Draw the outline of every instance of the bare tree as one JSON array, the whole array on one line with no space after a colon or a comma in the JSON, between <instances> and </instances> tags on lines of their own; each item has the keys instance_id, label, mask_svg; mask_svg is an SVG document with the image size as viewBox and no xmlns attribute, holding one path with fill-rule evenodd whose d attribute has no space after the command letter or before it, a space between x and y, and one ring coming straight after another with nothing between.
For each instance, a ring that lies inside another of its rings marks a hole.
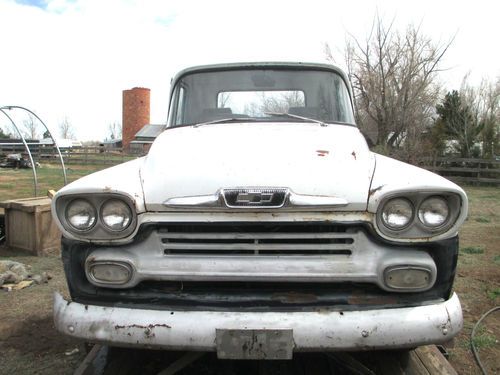
<instances>
[{"instance_id":1,"label":"bare tree","mask_svg":"<svg viewBox=\"0 0 500 375\"><path fill-rule=\"evenodd\" d=\"M483 157L491 158L500 154L500 77L497 77L496 82L489 82L485 84L481 94L485 104L482 121L484 122L484 127L482 132L483 150Z\"/></svg>"},{"instance_id":2,"label":"bare tree","mask_svg":"<svg viewBox=\"0 0 500 375\"><path fill-rule=\"evenodd\" d=\"M461 127L448 127L449 132L455 136L460 145L461 153L467 157L472 156L474 144L482 140L482 153L484 157L492 157L499 151L500 99L500 77L494 82L483 79L478 86L472 85L469 81L469 75L465 75L459 93L462 103L463 108L467 109L469 115L467 119L467 123Z\"/></svg>"},{"instance_id":3,"label":"bare tree","mask_svg":"<svg viewBox=\"0 0 500 375\"><path fill-rule=\"evenodd\" d=\"M73 125L70 122L66 116L61 123L60 121L59 128L60 136L64 139L72 139L75 137Z\"/></svg>"},{"instance_id":4,"label":"bare tree","mask_svg":"<svg viewBox=\"0 0 500 375\"><path fill-rule=\"evenodd\" d=\"M244 112L245 113L252 117L261 117L265 113L271 112L276 113L287 113L290 107L301 107L305 105L304 96L303 92L299 91L289 91L277 92L263 91L255 94L255 99L246 104L245 103Z\"/></svg>"},{"instance_id":5,"label":"bare tree","mask_svg":"<svg viewBox=\"0 0 500 375\"><path fill-rule=\"evenodd\" d=\"M283 92L278 95L262 96L262 102L260 106L261 112L270 112L287 113L290 107L300 107L305 105L303 93L300 91L292 91L288 92Z\"/></svg>"},{"instance_id":6,"label":"bare tree","mask_svg":"<svg viewBox=\"0 0 500 375\"><path fill-rule=\"evenodd\" d=\"M121 124L117 122L113 122L108 125L109 139L114 140L121 139L122 137L122 128Z\"/></svg>"},{"instance_id":7,"label":"bare tree","mask_svg":"<svg viewBox=\"0 0 500 375\"><path fill-rule=\"evenodd\" d=\"M438 45L421 33L420 28L410 25L403 34L393 29L393 23L386 25L380 17L376 16L369 36L363 41L351 35L347 40L344 55L350 81L354 91L356 118L361 129L374 135L374 144L389 151L404 146L410 153L413 143L417 141L422 130L431 124L440 88L436 78L441 60L450 45L451 41L444 45ZM330 49L326 46L326 57L332 59Z\"/></svg>"},{"instance_id":8,"label":"bare tree","mask_svg":"<svg viewBox=\"0 0 500 375\"><path fill-rule=\"evenodd\" d=\"M220 92L218 96L218 102L217 107L220 108L226 108L227 103L228 103L231 98L231 94L228 92Z\"/></svg>"},{"instance_id":9,"label":"bare tree","mask_svg":"<svg viewBox=\"0 0 500 375\"><path fill-rule=\"evenodd\" d=\"M29 114L28 113L28 118L23 121L23 125L21 131L21 132L25 138L29 139L34 140L39 138L39 131L38 133L39 124L37 120L33 115Z\"/></svg>"},{"instance_id":10,"label":"bare tree","mask_svg":"<svg viewBox=\"0 0 500 375\"><path fill-rule=\"evenodd\" d=\"M10 134L9 133L7 129L7 131L3 131L5 130L0 126L0 139L5 139L10 138Z\"/></svg>"}]
</instances>

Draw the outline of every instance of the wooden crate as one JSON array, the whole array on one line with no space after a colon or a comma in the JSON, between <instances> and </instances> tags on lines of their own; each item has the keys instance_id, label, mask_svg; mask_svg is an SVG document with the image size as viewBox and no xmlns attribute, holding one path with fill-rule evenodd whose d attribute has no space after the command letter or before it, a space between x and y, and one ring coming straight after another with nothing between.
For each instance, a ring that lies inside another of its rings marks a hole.
<instances>
[{"instance_id":1,"label":"wooden crate","mask_svg":"<svg viewBox=\"0 0 500 375\"><path fill-rule=\"evenodd\" d=\"M39 256L52 255L60 255L60 247L61 233L52 218L51 213L51 199L46 197L31 198L5 201L0 203L0 207L5 208L5 222L6 244L9 248L23 250Z\"/></svg>"}]
</instances>

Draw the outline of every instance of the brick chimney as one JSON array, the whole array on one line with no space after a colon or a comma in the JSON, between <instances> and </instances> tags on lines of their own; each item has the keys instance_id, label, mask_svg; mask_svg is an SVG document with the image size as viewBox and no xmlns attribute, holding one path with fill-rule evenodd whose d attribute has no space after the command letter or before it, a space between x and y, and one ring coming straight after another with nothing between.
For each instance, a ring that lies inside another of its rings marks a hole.
<instances>
[{"instance_id":1,"label":"brick chimney","mask_svg":"<svg viewBox=\"0 0 500 375\"><path fill-rule=\"evenodd\" d=\"M130 143L134 138L135 134L144 126L150 123L150 89L138 87L131 88L133 89L123 91L122 131L122 137L123 147L125 151L130 151Z\"/></svg>"}]
</instances>

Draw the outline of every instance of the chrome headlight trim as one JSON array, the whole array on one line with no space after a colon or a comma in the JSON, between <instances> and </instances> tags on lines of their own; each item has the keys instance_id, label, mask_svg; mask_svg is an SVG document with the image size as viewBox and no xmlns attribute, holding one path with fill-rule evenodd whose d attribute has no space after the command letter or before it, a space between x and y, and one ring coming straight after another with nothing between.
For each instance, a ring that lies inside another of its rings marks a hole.
<instances>
[{"instance_id":1,"label":"chrome headlight trim","mask_svg":"<svg viewBox=\"0 0 500 375\"><path fill-rule=\"evenodd\" d=\"M64 217L68 225L72 231L79 233L85 233L91 231L98 222L98 216L97 211L94 205L86 199L77 197L79 198L72 199L65 207L64 212ZM77 227L71 222L71 218L69 212L72 207L79 203L87 204L89 206L93 219L91 223L85 228L81 229Z\"/></svg>"},{"instance_id":2,"label":"chrome headlight trim","mask_svg":"<svg viewBox=\"0 0 500 375\"><path fill-rule=\"evenodd\" d=\"M382 199L378 207L376 215L376 223L377 229L384 237L397 240L404 239L422 239L434 237L442 234L450 230L456 222L460 215L461 211L462 203L460 195L452 192L429 191L423 192L413 192L405 191L388 195ZM398 198L407 199L412 203L414 209L413 213L413 217L411 221L406 227L396 230L390 228L385 225L382 216L383 209L390 200ZM421 205L430 198L439 198L444 200L447 204L449 210L447 219L441 225L434 227L428 226L421 222L418 215Z\"/></svg>"},{"instance_id":3,"label":"chrome headlight trim","mask_svg":"<svg viewBox=\"0 0 500 375\"><path fill-rule=\"evenodd\" d=\"M124 238L133 233L137 225L137 214L135 209L133 200L129 197L123 194L115 193L81 193L79 194L69 194L58 197L55 203L55 210L58 218L64 230L77 239L88 240L105 241ZM66 216L67 207L74 201L82 199L87 201L94 207L96 214L96 219L94 225L89 229L84 231L78 230L70 224ZM128 225L122 230L113 230L107 227L102 220L102 208L106 202L117 199L123 202L129 209L131 216Z\"/></svg>"},{"instance_id":4,"label":"chrome headlight trim","mask_svg":"<svg viewBox=\"0 0 500 375\"><path fill-rule=\"evenodd\" d=\"M409 199L402 197L395 197L387 200L384 204L381 209L380 214L381 221L383 225L392 231L400 231L406 228L411 224L414 219L415 213L415 209L413 203ZM391 203L395 204L396 201L400 201L400 204L407 204L410 211L410 215L408 215L408 221L404 224L400 226L390 225L389 220L385 217L386 211Z\"/></svg>"},{"instance_id":5,"label":"chrome headlight trim","mask_svg":"<svg viewBox=\"0 0 500 375\"><path fill-rule=\"evenodd\" d=\"M133 215L129 205L121 199L115 198L110 198L102 203L99 214L100 221L105 229L113 233L122 232L126 230L132 221ZM116 229L107 223L106 222L106 218L105 211L107 207L106 206L113 204L122 204L126 211L128 211L124 216L124 221L126 221L123 227Z\"/></svg>"},{"instance_id":6,"label":"chrome headlight trim","mask_svg":"<svg viewBox=\"0 0 500 375\"><path fill-rule=\"evenodd\" d=\"M440 196L434 195L426 198L421 202L419 207L417 213L416 213L419 219L420 223L431 230L435 230L441 228L439 227L445 226L450 218L451 211L450 206L447 200ZM446 214L444 218L441 222L436 225L431 225L428 223L426 223L425 214L421 212L424 211L423 206L433 200L439 201L443 202L446 208Z\"/></svg>"}]
</instances>

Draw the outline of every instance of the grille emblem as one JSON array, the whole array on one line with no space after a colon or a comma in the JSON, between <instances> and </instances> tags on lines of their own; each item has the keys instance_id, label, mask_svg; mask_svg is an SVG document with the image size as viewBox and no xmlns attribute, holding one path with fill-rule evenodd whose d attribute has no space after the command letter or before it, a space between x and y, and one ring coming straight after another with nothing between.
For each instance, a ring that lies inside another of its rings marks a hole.
<instances>
[{"instance_id":1,"label":"grille emblem","mask_svg":"<svg viewBox=\"0 0 500 375\"><path fill-rule=\"evenodd\" d=\"M258 205L267 203L271 202L274 195L274 193L251 192L241 192L237 194L236 201L237 204L243 204L241 205L250 204L256 204Z\"/></svg>"},{"instance_id":2,"label":"grille emblem","mask_svg":"<svg viewBox=\"0 0 500 375\"><path fill-rule=\"evenodd\" d=\"M283 206L288 195L288 189L284 188L243 188L239 189L223 189L222 194L227 207L238 208L242 207L245 208L278 208Z\"/></svg>"}]
</instances>

